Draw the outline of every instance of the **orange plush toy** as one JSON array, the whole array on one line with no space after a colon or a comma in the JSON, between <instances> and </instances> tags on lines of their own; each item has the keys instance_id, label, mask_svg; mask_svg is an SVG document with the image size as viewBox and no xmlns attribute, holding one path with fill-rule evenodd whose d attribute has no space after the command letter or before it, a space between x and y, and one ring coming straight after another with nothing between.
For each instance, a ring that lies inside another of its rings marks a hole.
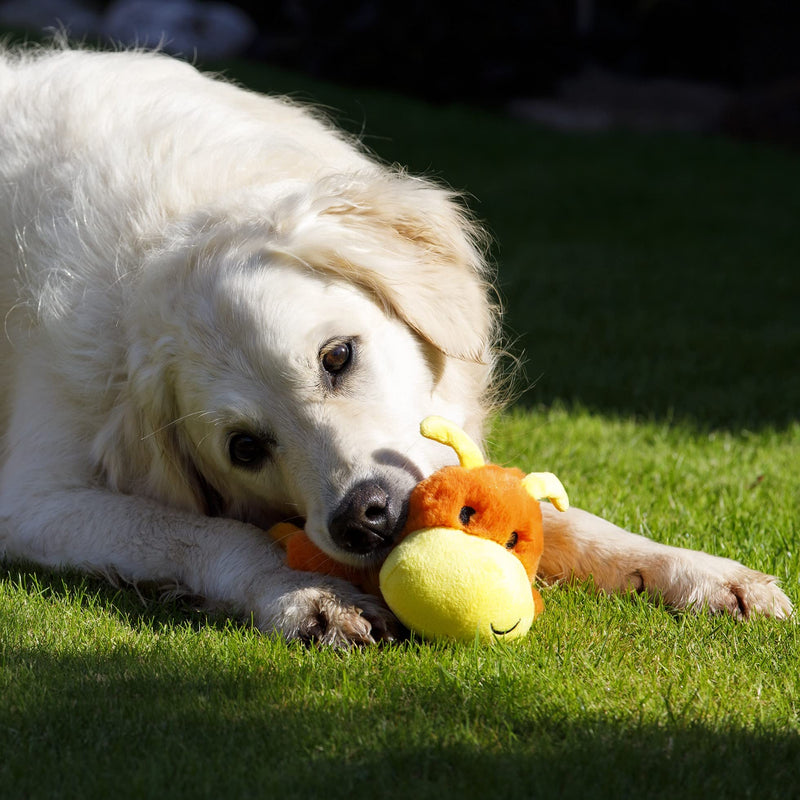
<instances>
[{"instance_id":1,"label":"orange plush toy","mask_svg":"<svg viewBox=\"0 0 800 800\"><path fill-rule=\"evenodd\" d=\"M288 566L298 569L322 572L345 578L370 591L379 590L390 609L410 629L430 638L469 639L516 638L525 634L544 606L540 594L532 585L543 549L542 518L538 498L548 498L560 511L568 508L567 492L552 473L530 473L486 463L477 447L459 427L439 417L428 417L420 426L422 435L455 448L461 465L444 467L419 484L411 494L407 521L400 541L382 565L377 586L374 573L347 566L326 557L301 530L278 526L271 533L286 544Z\"/></svg>"}]
</instances>

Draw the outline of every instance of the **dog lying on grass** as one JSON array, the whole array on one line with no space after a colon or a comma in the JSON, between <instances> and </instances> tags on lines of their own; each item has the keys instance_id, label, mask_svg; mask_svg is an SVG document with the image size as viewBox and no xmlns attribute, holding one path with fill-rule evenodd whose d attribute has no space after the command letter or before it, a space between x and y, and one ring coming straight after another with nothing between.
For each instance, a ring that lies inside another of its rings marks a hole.
<instances>
[{"instance_id":1,"label":"dog lying on grass","mask_svg":"<svg viewBox=\"0 0 800 800\"><path fill-rule=\"evenodd\" d=\"M478 231L450 192L379 164L314 113L285 100L264 97L202 75L190 66L162 55L130 52L94 53L55 49L0 55L0 286L6 335L1 339L4 449L0 488L0 551L49 566L73 565L129 581L174 584L271 632L334 644L368 643L392 636L392 616L378 602L337 579L289 570L263 531L279 519L301 518L311 539L332 557L355 565L384 557L402 526L408 495L418 481L454 458L450 449L418 435L419 421L432 413L450 418L478 441L490 406L498 324ZM578 509L559 514L545 504L544 578L589 577L604 591L646 591L679 608L694 605L739 615L789 615L791 604L772 578L727 559L657 544Z\"/></svg>"}]
</instances>

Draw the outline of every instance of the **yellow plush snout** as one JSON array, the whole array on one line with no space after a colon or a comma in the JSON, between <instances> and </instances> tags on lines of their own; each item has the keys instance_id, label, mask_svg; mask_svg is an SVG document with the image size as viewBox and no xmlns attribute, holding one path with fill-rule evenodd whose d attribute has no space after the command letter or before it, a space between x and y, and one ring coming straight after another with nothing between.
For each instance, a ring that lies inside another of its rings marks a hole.
<instances>
[{"instance_id":1,"label":"yellow plush snout","mask_svg":"<svg viewBox=\"0 0 800 800\"><path fill-rule=\"evenodd\" d=\"M535 616L535 606L530 581L521 562L502 546L492 541L449 528L428 528L411 533L391 552L380 572L380 588L388 605L404 625L426 637L465 640L477 638L486 640L519 638L527 633Z\"/></svg>"}]
</instances>

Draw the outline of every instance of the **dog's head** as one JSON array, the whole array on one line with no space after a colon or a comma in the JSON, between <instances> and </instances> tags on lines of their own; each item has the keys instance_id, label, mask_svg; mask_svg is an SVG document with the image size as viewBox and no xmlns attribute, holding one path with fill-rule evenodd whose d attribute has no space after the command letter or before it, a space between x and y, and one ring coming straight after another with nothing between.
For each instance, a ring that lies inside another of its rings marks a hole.
<instances>
[{"instance_id":1,"label":"dog's head","mask_svg":"<svg viewBox=\"0 0 800 800\"><path fill-rule=\"evenodd\" d=\"M403 525L408 494L418 481L453 458L450 449L419 436L419 420L432 413L446 415L479 439L492 367L496 314L488 299L485 269L473 227L449 193L417 179L378 171L356 175L330 177L311 185L290 185L210 210L170 239L132 288L129 365L130 385L114 423L98 438L96 453L110 481L123 489L138 481L137 489L168 503L265 526L278 518L302 517L311 538L331 556L354 563L386 550ZM118 448L119 436L125 436L129 447Z\"/></svg>"}]
</instances>

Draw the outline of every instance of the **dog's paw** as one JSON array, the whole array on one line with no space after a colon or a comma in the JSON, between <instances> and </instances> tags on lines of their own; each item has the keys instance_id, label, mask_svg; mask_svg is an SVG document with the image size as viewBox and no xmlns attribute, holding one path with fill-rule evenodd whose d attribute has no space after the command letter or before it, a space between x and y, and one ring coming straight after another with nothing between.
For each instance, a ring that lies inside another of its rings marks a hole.
<instances>
[{"instance_id":1,"label":"dog's paw","mask_svg":"<svg viewBox=\"0 0 800 800\"><path fill-rule=\"evenodd\" d=\"M790 600L777 584L776 578L741 566L737 571L712 590L703 601L710 611L720 613L729 613L738 618L745 619L755 616L762 616L780 619L788 618L792 612L792 605Z\"/></svg>"},{"instance_id":2,"label":"dog's paw","mask_svg":"<svg viewBox=\"0 0 800 800\"><path fill-rule=\"evenodd\" d=\"M667 603L677 608L689 608L700 611L706 610L712 613L726 613L740 619L762 616L780 619L788 618L792 612L792 603L778 585L776 578L748 568L735 561L695 551L685 552L681 554L684 563L676 569L670 570L670 579L660 592Z\"/></svg>"},{"instance_id":3,"label":"dog's paw","mask_svg":"<svg viewBox=\"0 0 800 800\"><path fill-rule=\"evenodd\" d=\"M292 591L281 597L279 614L271 616L266 625L259 626L268 629L277 629L288 639L298 639L305 642L337 647L364 646L393 640L402 636L402 628L392 613L373 596L358 593L351 589L344 591L327 587L304 587Z\"/></svg>"}]
</instances>

